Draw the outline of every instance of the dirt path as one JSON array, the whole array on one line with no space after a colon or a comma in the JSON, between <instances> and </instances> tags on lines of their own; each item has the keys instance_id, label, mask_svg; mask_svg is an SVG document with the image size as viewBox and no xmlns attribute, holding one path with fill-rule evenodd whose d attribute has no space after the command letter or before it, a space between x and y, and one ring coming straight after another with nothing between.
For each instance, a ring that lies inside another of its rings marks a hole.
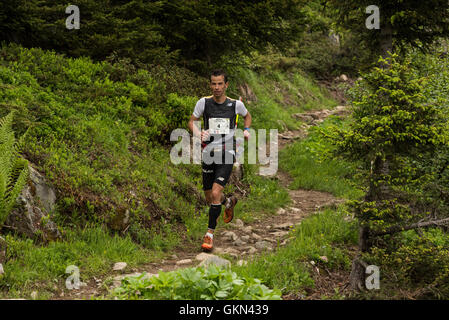
<instances>
[{"instance_id":1,"label":"dirt path","mask_svg":"<svg viewBox=\"0 0 449 320\"><path fill-rule=\"evenodd\" d=\"M255 255L266 250L275 250L279 243L282 247L289 242L289 229L299 223L305 218L315 213L324 207L334 206L345 200L338 199L329 193L310 190L293 190L287 189L292 180L288 174L279 168L275 176L279 181L281 186L287 190L292 201L292 206L285 208L281 208L273 215L256 218L251 224L246 224L236 216L228 228L221 228L216 231L214 242L214 249L212 254L228 258L235 258L234 262L241 264ZM118 286L122 278L131 275L137 275L143 272L150 274L156 274L160 271L170 271L180 268L196 266L208 255L201 254L200 239L197 245L186 243L169 258L162 261L141 266L138 270L125 269L126 273L115 271L112 287ZM306 137L308 127L318 124L331 114L341 114L346 112L345 107L338 107L332 110L322 110L294 115L306 123L298 130L286 132L279 134L278 141L279 151L294 140ZM106 293L102 282L107 279L92 279L78 290L64 290L52 299L86 299Z\"/></svg>"}]
</instances>

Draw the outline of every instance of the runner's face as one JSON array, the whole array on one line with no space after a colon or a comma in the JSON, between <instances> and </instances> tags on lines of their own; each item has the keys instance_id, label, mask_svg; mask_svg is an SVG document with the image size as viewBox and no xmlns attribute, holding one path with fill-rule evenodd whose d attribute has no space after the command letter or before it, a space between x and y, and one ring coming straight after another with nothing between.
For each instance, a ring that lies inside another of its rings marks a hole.
<instances>
[{"instance_id":1,"label":"runner's face","mask_svg":"<svg viewBox=\"0 0 449 320\"><path fill-rule=\"evenodd\" d=\"M222 97L225 93L228 86L228 83L225 83L223 74L219 76L211 76L211 80L210 85L212 92L213 90L213 95L217 98Z\"/></svg>"}]
</instances>

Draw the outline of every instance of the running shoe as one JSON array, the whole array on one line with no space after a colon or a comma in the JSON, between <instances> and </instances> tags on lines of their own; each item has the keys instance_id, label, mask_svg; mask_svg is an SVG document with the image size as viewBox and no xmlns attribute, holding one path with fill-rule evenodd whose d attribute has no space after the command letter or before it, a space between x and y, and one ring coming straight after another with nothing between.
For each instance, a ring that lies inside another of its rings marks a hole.
<instances>
[{"instance_id":1,"label":"running shoe","mask_svg":"<svg viewBox=\"0 0 449 320\"><path fill-rule=\"evenodd\" d=\"M212 237L207 234L204 237L202 246L201 246L204 251L212 251L213 247L213 237Z\"/></svg>"},{"instance_id":2,"label":"running shoe","mask_svg":"<svg viewBox=\"0 0 449 320\"><path fill-rule=\"evenodd\" d=\"M234 208L238 200L237 199L235 196L231 196L226 205L223 217L224 222L227 223L231 222L233 218L234 214Z\"/></svg>"}]
</instances>

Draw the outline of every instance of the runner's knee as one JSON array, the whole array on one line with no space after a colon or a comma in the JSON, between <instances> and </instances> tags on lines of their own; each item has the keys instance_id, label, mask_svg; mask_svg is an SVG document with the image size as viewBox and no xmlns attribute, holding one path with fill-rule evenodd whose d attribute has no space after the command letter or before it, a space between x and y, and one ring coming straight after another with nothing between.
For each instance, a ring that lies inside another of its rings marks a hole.
<instances>
[{"instance_id":1,"label":"runner's knee","mask_svg":"<svg viewBox=\"0 0 449 320\"><path fill-rule=\"evenodd\" d=\"M220 203L221 201L221 197L222 191L219 189L213 189L211 193L211 199L213 203Z\"/></svg>"}]
</instances>

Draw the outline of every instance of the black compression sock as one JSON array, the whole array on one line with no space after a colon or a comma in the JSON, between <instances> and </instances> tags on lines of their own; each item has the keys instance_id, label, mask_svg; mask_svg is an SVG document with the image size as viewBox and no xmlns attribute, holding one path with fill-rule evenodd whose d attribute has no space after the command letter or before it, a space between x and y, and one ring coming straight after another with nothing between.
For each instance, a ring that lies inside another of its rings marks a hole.
<instances>
[{"instance_id":1,"label":"black compression sock","mask_svg":"<svg viewBox=\"0 0 449 320\"><path fill-rule=\"evenodd\" d=\"M209 223L208 228L214 230L216 227L218 218L221 213L221 204L211 204L209 211Z\"/></svg>"}]
</instances>

